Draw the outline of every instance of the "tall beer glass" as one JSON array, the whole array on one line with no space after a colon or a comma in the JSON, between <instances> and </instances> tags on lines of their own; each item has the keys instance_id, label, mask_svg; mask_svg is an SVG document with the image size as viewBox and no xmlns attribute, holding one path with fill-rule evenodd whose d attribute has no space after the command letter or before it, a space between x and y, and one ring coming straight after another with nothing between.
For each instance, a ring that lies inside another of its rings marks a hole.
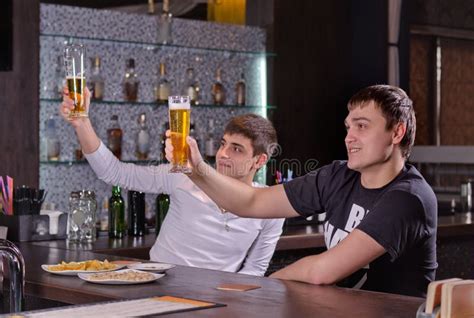
<instances>
[{"instance_id":1,"label":"tall beer glass","mask_svg":"<svg viewBox=\"0 0 474 318\"><path fill-rule=\"evenodd\" d=\"M85 78L85 47L81 44L68 44L64 49L64 59L66 74L67 85L69 92L69 96L74 102L74 108L68 117L88 117L88 113L84 101L84 90L86 85Z\"/></svg>"},{"instance_id":2,"label":"tall beer glass","mask_svg":"<svg viewBox=\"0 0 474 318\"><path fill-rule=\"evenodd\" d=\"M169 96L168 100L169 106L169 119L171 135L171 140L173 147L173 166L170 171L174 173L190 173L191 169L188 165L188 156L189 148L185 138L189 135L190 125L190 115L191 111L190 106L190 100L189 96Z\"/></svg>"}]
</instances>

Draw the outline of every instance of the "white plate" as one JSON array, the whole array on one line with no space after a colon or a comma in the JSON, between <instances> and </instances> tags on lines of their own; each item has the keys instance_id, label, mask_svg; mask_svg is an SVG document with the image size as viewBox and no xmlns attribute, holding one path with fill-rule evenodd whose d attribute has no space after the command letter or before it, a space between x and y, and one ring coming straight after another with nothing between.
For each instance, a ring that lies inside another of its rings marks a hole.
<instances>
[{"instance_id":1,"label":"white plate","mask_svg":"<svg viewBox=\"0 0 474 318\"><path fill-rule=\"evenodd\" d=\"M133 264L127 265L128 268L137 270L150 271L154 272L163 273L170 269L175 267L177 265L162 263L141 263L137 264Z\"/></svg>"},{"instance_id":2,"label":"white plate","mask_svg":"<svg viewBox=\"0 0 474 318\"><path fill-rule=\"evenodd\" d=\"M118 273L133 272L144 273L152 275L154 277L147 280L138 281L122 280L115 279L101 280L96 280L90 279L90 276L95 274L89 274L81 273L77 276L81 279L91 283L102 284L114 285L133 284L140 284L152 282L166 275L164 274L158 274L140 271L136 270L129 269L125 269L115 272Z\"/></svg>"},{"instance_id":3,"label":"white plate","mask_svg":"<svg viewBox=\"0 0 474 318\"><path fill-rule=\"evenodd\" d=\"M59 264L55 264L47 265L49 264L44 264L40 266L43 270L49 273L58 275L69 276L76 276L80 273L96 273L114 271L124 268L126 265L115 264L118 266L114 269L102 270L94 271L78 270L74 270L53 271L47 267L57 265Z\"/></svg>"}]
</instances>

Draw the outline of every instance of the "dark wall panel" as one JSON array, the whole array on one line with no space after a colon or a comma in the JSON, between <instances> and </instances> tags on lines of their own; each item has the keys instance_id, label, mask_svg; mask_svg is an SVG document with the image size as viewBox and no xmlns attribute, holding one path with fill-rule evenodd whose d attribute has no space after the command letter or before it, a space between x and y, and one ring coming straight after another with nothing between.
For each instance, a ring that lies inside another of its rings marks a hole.
<instances>
[{"instance_id":1,"label":"dark wall panel","mask_svg":"<svg viewBox=\"0 0 474 318\"><path fill-rule=\"evenodd\" d=\"M39 139L38 135L39 105L38 93L39 71L39 0L13 0L13 39L12 43L13 61L12 70L8 72L0 72L0 176L9 175L14 178L16 185L26 184L32 186L37 186L39 177Z\"/></svg>"},{"instance_id":2,"label":"dark wall panel","mask_svg":"<svg viewBox=\"0 0 474 318\"><path fill-rule=\"evenodd\" d=\"M350 97L358 90L366 86L386 82L387 76L387 1L374 0L358 1L345 0L335 1L321 1L299 0L295 1L275 0L274 13L274 42L276 54L273 82L274 86L273 97L278 108L275 113L274 120L282 150L281 158L295 159L303 165L311 159L317 160L323 165L337 159L347 159L344 143L345 131L343 122L347 114L346 104ZM301 169L302 173L309 171Z\"/></svg>"}]
</instances>

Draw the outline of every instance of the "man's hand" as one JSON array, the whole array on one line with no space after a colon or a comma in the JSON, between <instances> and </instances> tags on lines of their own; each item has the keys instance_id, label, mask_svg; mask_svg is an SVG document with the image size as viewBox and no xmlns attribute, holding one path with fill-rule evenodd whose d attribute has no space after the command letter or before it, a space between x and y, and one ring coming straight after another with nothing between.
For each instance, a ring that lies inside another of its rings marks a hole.
<instances>
[{"instance_id":1,"label":"man's hand","mask_svg":"<svg viewBox=\"0 0 474 318\"><path fill-rule=\"evenodd\" d=\"M70 113L74 108L74 102L69 96L69 92L66 86L63 89L63 101L60 106L59 111L60 114L65 120L69 121L74 128L81 126L84 122L89 119L86 117L69 117ZM87 87L85 87L84 92L84 100L86 111L88 112L90 104L91 94Z\"/></svg>"},{"instance_id":2,"label":"man's hand","mask_svg":"<svg viewBox=\"0 0 474 318\"><path fill-rule=\"evenodd\" d=\"M188 135L186 141L189 147L188 160L188 165L193 171L200 171L198 168L199 164L204 161L198 147L196 140ZM171 133L168 129L166 132L165 151L166 157L169 162L173 162L173 148L171 140Z\"/></svg>"}]
</instances>

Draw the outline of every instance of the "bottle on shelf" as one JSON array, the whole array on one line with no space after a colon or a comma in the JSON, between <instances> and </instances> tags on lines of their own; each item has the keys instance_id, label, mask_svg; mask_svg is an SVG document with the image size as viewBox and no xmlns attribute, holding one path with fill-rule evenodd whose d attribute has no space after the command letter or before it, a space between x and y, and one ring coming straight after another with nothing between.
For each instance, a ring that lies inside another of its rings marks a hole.
<instances>
[{"instance_id":1,"label":"bottle on shelf","mask_svg":"<svg viewBox=\"0 0 474 318\"><path fill-rule=\"evenodd\" d=\"M139 84L137 73L135 71L135 60L133 59L128 59L126 64L126 68L123 86L124 84L124 97L126 101L135 102L137 101Z\"/></svg>"},{"instance_id":2,"label":"bottle on shelf","mask_svg":"<svg viewBox=\"0 0 474 318\"><path fill-rule=\"evenodd\" d=\"M222 83L221 74L221 68L218 68L216 72L216 80L212 86L211 92L213 99L213 103L216 105L223 105L225 102L225 88Z\"/></svg>"},{"instance_id":3,"label":"bottle on shelf","mask_svg":"<svg viewBox=\"0 0 474 318\"><path fill-rule=\"evenodd\" d=\"M153 15L155 12L155 7L154 0L148 0L148 13L149 15Z\"/></svg>"},{"instance_id":4,"label":"bottle on shelf","mask_svg":"<svg viewBox=\"0 0 474 318\"><path fill-rule=\"evenodd\" d=\"M159 65L159 69L154 85L155 101L160 105L164 105L168 103L168 98L170 94L171 89L170 84L167 78L165 65L164 63L160 63Z\"/></svg>"},{"instance_id":5,"label":"bottle on shelf","mask_svg":"<svg viewBox=\"0 0 474 318\"><path fill-rule=\"evenodd\" d=\"M94 100L103 100L104 90L104 79L101 73L101 61L100 59L97 55L95 58L91 59L92 65L92 69L90 77L88 81L87 85L91 93L91 99Z\"/></svg>"},{"instance_id":6,"label":"bottle on shelf","mask_svg":"<svg viewBox=\"0 0 474 318\"><path fill-rule=\"evenodd\" d=\"M84 160L84 156L82 150L82 149L79 143L76 143L74 149L73 153L73 157L75 161L79 161Z\"/></svg>"},{"instance_id":7,"label":"bottle on shelf","mask_svg":"<svg viewBox=\"0 0 474 318\"><path fill-rule=\"evenodd\" d=\"M123 238L126 234L125 211L125 206L124 201L121 195L121 188L118 186L113 186L112 191L112 195L109 201L109 215L108 220L109 238Z\"/></svg>"},{"instance_id":8,"label":"bottle on shelf","mask_svg":"<svg viewBox=\"0 0 474 318\"><path fill-rule=\"evenodd\" d=\"M60 142L57 134L56 127L56 121L52 115L46 122L45 140L44 144L45 148L46 157L45 159L49 161L60 161Z\"/></svg>"},{"instance_id":9,"label":"bottle on shelf","mask_svg":"<svg viewBox=\"0 0 474 318\"><path fill-rule=\"evenodd\" d=\"M145 233L145 193L136 191L129 190L128 193L128 234L132 236L143 236Z\"/></svg>"},{"instance_id":10,"label":"bottle on shelf","mask_svg":"<svg viewBox=\"0 0 474 318\"><path fill-rule=\"evenodd\" d=\"M158 235L167 213L169 209L170 201L170 196L166 194L162 193L157 195L156 202L156 206L155 219L156 217L155 225L156 235Z\"/></svg>"},{"instance_id":11,"label":"bottle on shelf","mask_svg":"<svg viewBox=\"0 0 474 318\"><path fill-rule=\"evenodd\" d=\"M241 76L239 80L236 85L236 104L240 106L244 106L246 102L246 86L245 82L244 73L241 73Z\"/></svg>"},{"instance_id":12,"label":"bottle on shelf","mask_svg":"<svg viewBox=\"0 0 474 318\"><path fill-rule=\"evenodd\" d=\"M138 160L144 160L148 159L149 152L150 148L150 137L147 126L146 121L146 115L145 113L141 113L138 118L138 122L140 130L138 131L136 141L136 156Z\"/></svg>"},{"instance_id":13,"label":"bottle on shelf","mask_svg":"<svg viewBox=\"0 0 474 318\"><path fill-rule=\"evenodd\" d=\"M172 42L172 15L169 10L169 0L163 0L162 14L160 16L158 20L158 43L163 44L171 44Z\"/></svg>"},{"instance_id":14,"label":"bottle on shelf","mask_svg":"<svg viewBox=\"0 0 474 318\"><path fill-rule=\"evenodd\" d=\"M216 149L216 142L214 134L214 121L213 119L209 119L208 125L207 130L208 128L208 132L206 137L205 148L205 157L206 161L212 163L215 161Z\"/></svg>"},{"instance_id":15,"label":"bottle on shelf","mask_svg":"<svg viewBox=\"0 0 474 318\"><path fill-rule=\"evenodd\" d=\"M199 99L200 87L199 83L195 78L195 73L193 68L188 68L186 71L186 79L185 84L184 95L186 95L190 97L190 101L191 105L199 105Z\"/></svg>"},{"instance_id":16,"label":"bottle on shelf","mask_svg":"<svg viewBox=\"0 0 474 318\"><path fill-rule=\"evenodd\" d=\"M122 142L123 132L119 124L117 115L112 115L111 118L111 125L109 129L107 131L108 143L108 147L111 151L119 160L121 159L122 149Z\"/></svg>"}]
</instances>

